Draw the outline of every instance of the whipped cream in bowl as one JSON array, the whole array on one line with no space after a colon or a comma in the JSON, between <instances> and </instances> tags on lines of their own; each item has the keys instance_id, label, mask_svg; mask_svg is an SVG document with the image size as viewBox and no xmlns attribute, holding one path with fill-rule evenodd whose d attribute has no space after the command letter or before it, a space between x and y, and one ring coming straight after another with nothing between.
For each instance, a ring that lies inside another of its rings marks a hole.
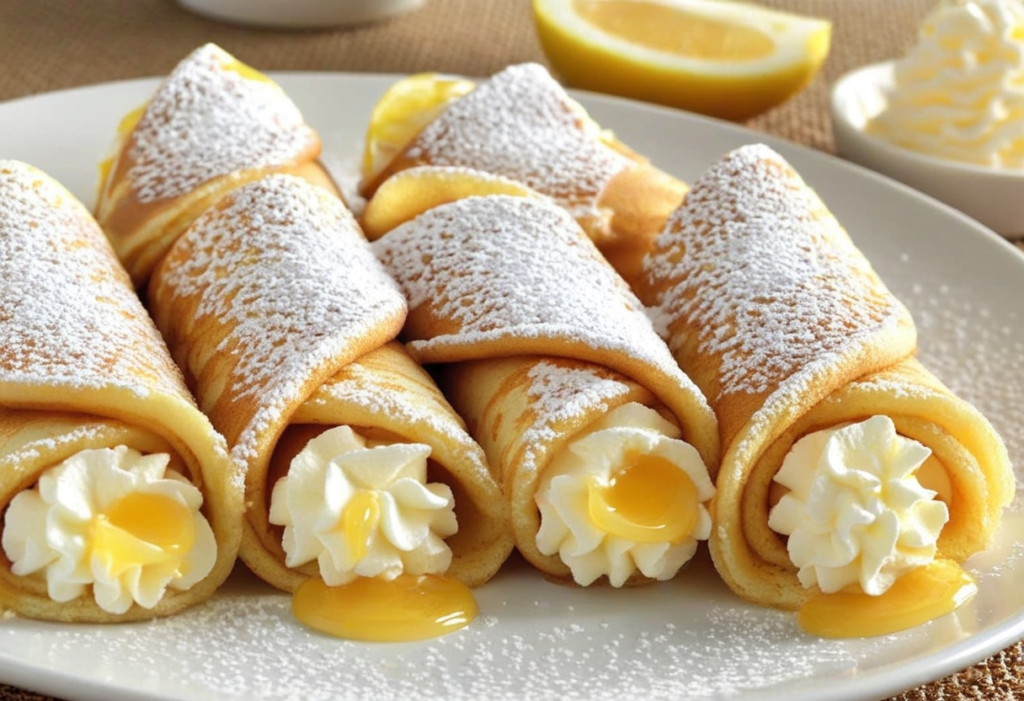
<instances>
[{"instance_id":1,"label":"whipped cream in bowl","mask_svg":"<svg viewBox=\"0 0 1024 701\"><path fill-rule=\"evenodd\" d=\"M954 207L1002 235L1012 237L1024 234L1024 203L1018 194L1024 185L1024 0L941 0L922 24L916 45L901 59L862 67L843 76L833 86L830 105L837 150L841 156L900 181Z\"/></svg>"}]
</instances>

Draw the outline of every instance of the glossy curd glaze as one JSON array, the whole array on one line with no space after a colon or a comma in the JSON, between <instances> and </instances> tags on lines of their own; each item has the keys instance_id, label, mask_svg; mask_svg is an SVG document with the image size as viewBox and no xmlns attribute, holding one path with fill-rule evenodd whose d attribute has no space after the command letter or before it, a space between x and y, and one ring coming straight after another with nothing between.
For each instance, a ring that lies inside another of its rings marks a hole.
<instances>
[{"instance_id":1,"label":"glossy curd glaze","mask_svg":"<svg viewBox=\"0 0 1024 701\"><path fill-rule=\"evenodd\" d=\"M941 466L924 445L899 435L888 416L874 416L867 420L809 433L794 444L774 479L782 489L769 514L769 527L787 538L787 550L802 586L819 590L800 610L799 623L807 632L825 637L857 637L882 635L912 627L957 609L977 591L970 576L955 562L937 557L937 541L948 516L949 482Z\"/></svg>"},{"instance_id":2,"label":"glossy curd glaze","mask_svg":"<svg viewBox=\"0 0 1024 701\"><path fill-rule=\"evenodd\" d=\"M317 561L319 574L307 580L294 592L293 611L297 619L310 627L335 636L364 641L408 641L444 635L468 624L478 611L471 589L445 573L453 555L443 539L457 532L452 491L446 484L427 484L427 459L431 450L428 445L368 440L350 427L291 426L273 459L288 462L287 474L277 481L272 494L270 521L285 528L282 542L289 568Z\"/></svg>"}]
</instances>

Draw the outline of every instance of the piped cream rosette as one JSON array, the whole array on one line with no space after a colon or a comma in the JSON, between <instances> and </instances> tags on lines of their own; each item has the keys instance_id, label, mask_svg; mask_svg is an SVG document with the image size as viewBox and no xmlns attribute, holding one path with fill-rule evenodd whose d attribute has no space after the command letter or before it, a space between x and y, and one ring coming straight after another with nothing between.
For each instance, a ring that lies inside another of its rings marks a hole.
<instances>
[{"instance_id":1,"label":"piped cream rosette","mask_svg":"<svg viewBox=\"0 0 1024 701\"><path fill-rule=\"evenodd\" d=\"M231 190L273 172L291 172L333 191L336 187L317 160L322 147L318 136L305 122L298 108L275 82L211 43L194 50L175 67L146 104L126 115L119 124L111 156L101 164L96 216L137 287L143 285L169 247L197 216Z\"/></svg>"},{"instance_id":2,"label":"piped cream rosette","mask_svg":"<svg viewBox=\"0 0 1024 701\"><path fill-rule=\"evenodd\" d=\"M780 156L761 144L734 150L700 177L657 241L645 265L645 298L664 327L678 363L706 393L720 421L724 457L717 481L711 551L717 568L731 588L751 602L796 609L821 592L859 591L877 597L908 573L939 559L961 561L987 546L1015 487L1003 442L977 410L955 396L915 359L916 333L909 311L891 294L827 208Z\"/></svg>"},{"instance_id":3,"label":"piped cream rosette","mask_svg":"<svg viewBox=\"0 0 1024 701\"><path fill-rule=\"evenodd\" d=\"M570 216L551 201L491 175L457 169L420 168L397 174L366 207L367 215L388 203L388 216L378 212L372 215L397 225L374 243L375 249L403 290L411 308L404 332L412 355L423 363L440 364L442 389L480 442L497 472L511 508L517 547L532 564L552 577L587 585L604 576L613 585L673 577L711 530L706 505L714 492L708 470L717 464L717 427L707 403L687 377L680 372L635 297Z\"/></svg>"},{"instance_id":4,"label":"piped cream rosette","mask_svg":"<svg viewBox=\"0 0 1024 701\"><path fill-rule=\"evenodd\" d=\"M208 598L231 572L239 545L242 502L241 476L232 472L224 441L196 406L157 331L96 222L72 195L42 172L16 161L0 161L0 339L0 513L2 517L2 553L0 557L0 608L29 617L63 621L123 621L170 615Z\"/></svg>"},{"instance_id":5,"label":"piped cream rosette","mask_svg":"<svg viewBox=\"0 0 1024 701\"><path fill-rule=\"evenodd\" d=\"M361 577L446 573L473 587L494 575L512 548L507 509L481 451L428 376L393 339L407 316L404 299L374 256L351 214L335 196L292 175L274 175L238 189L209 210L175 243L154 274L149 289L153 314L205 411L227 438L233 459L245 470L246 506L241 557L257 575L281 589L293 591L310 576L320 575L329 586Z\"/></svg>"},{"instance_id":6,"label":"piped cream rosette","mask_svg":"<svg viewBox=\"0 0 1024 701\"><path fill-rule=\"evenodd\" d=\"M376 106L368 132L360 194L369 199L391 175L409 168L426 165L471 168L511 179L552 198L570 212L613 266L630 284L637 277L644 254L672 211L680 204L686 185L654 167L649 160L626 147L609 132L601 129L540 64L523 64L509 67L480 83L428 74L411 76L394 85Z\"/></svg>"}]
</instances>

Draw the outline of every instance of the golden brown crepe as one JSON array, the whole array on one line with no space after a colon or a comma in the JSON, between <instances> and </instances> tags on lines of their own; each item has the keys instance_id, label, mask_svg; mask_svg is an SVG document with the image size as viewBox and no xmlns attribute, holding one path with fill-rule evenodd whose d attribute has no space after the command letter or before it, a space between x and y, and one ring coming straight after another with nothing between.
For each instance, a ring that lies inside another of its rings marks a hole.
<instances>
[{"instance_id":1,"label":"golden brown crepe","mask_svg":"<svg viewBox=\"0 0 1024 701\"><path fill-rule=\"evenodd\" d=\"M351 214L336 197L292 175L273 175L242 187L211 208L175 243L154 274L149 289L152 313L204 410L227 439L233 457L246 473L246 507L241 558L263 579L290 592L316 571L316 562L297 569L286 567L281 528L269 523L270 494L283 468L273 468L275 450L289 427L348 425L369 435L426 444L432 448L428 466L430 479L447 483L454 492L459 531L447 541L454 555L448 573L472 586L484 582L496 572L512 548L507 509L481 451L428 376L394 340L407 316L403 297L373 255Z\"/></svg>"},{"instance_id":2,"label":"golden brown crepe","mask_svg":"<svg viewBox=\"0 0 1024 701\"><path fill-rule=\"evenodd\" d=\"M654 167L648 159L629 149L600 128L540 64L524 64L507 67L450 104L432 121L379 173L365 173L360 194L369 199L392 174L413 167L427 165L469 168L507 177L556 200L575 218L614 267L630 284L636 279L643 256L668 216L680 204L686 185Z\"/></svg>"},{"instance_id":3,"label":"golden brown crepe","mask_svg":"<svg viewBox=\"0 0 1024 701\"><path fill-rule=\"evenodd\" d=\"M170 615L208 598L230 573L240 541L242 496L240 475L233 473L224 442L196 406L157 331L99 227L86 210L70 193L36 168L14 161L0 161L0 324L0 502L0 511L5 511L15 495L34 486L42 473L83 450L127 446L145 454L167 453L172 467L198 487L203 497L202 513L211 524L217 545L216 562L208 575L186 591L171 588L151 610L134 604L123 614L108 613L88 593L63 603L50 599L44 572L15 576L9 557L0 553L0 607L29 617L65 621L122 621Z\"/></svg>"},{"instance_id":4,"label":"golden brown crepe","mask_svg":"<svg viewBox=\"0 0 1024 701\"><path fill-rule=\"evenodd\" d=\"M272 80L242 63L212 43L197 48L177 65L146 104L126 116L119 127L115 154L101 165L101 184L95 214L136 285L142 286L175 239L206 209L231 190L273 172L291 172L334 191L334 184L317 160L322 146L318 135L305 122L298 108Z\"/></svg>"},{"instance_id":5,"label":"golden brown crepe","mask_svg":"<svg viewBox=\"0 0 1024 701\"><path fill-rule=\"evenodd\" d=\"M922 443L937 456L950 483L951 495L945 496L950 516L938 539L938 556L960 561L986 547L1015 488L1004 443L981 414L950 391L915 358L916 332L909 311L891 294L824 204L780 156L761 144L732 151L697 180L681 208L671 218L646 261L641 294L665 327L676 359L708 397L721 425L723 454L713 511L716 526L709 545L717 568L731 588L749 601L785 608L798 608L818 589L801 587L783 537L768 528L771 483L793 443L808 433L878 416L891 417L898 434Z\"/></svg>"},{"instance_id":6,"label":"golden brown crepe","mask_svg":"<svg viewBox=\"0 0 1024 701\"><path fill-rule=\"evenodd\" d=\"M406 295L410 310L404 333L411 354L422 363L441 364L442 388L484 448L510 502L517 547L531 563L555 579L569 579L570 569L557 557L539 552L536 539L541 520L534 498L539 480L549 462L574 436L617 407L632 401L651 407L676 424L707 466L717 465L717 425L703 397L676 366L635 297L570 216L546 198L494 195L468 197L430 209L385 234L373 246Z\"/></svg>"}]
</instances>

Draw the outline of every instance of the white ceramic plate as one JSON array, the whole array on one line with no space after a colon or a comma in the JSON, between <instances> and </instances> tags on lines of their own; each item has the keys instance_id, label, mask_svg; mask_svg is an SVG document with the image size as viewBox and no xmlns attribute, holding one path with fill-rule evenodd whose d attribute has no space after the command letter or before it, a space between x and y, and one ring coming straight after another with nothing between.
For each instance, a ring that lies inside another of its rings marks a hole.
<instances>
[{"instance_id":1,"label":"white ceramic plate","mask_svg":"<svg viewBox=\"0 0 1024 701\"><path fill-rule=\"evenodd\" d=\"M793 615L747 605L719 581L705 555L673 582L627 590L565 588L549 583L520 562L512 562L477 593L482 613L470 627L447 637L411 644L361 644L329 638L304 629L292 619L288 599L239 570L211 602L170 620L110 626L72 626L11 619L0 624L0 681L71 699L250 699L427 698L684 699L877 699L947 675L1001 650L1024 635L1024 503L1012 506L993 548L967 563L979 582L979 595L957 612L908 632L874 639L824 641L800 633ZM1024 327L1017 311L1024 296L1024 256L975 222L905 187L835 159L727 124L620 100L580 96L594 118L668 170L690 181L726 151L747 142L765 140L785 155L824 198L883 276L917 316L923 359L958 392L979 406L1003 434L1017 463L1024 457L1024 424L1018 415L1024 403ZM0 157L25 159L50 173L91 204L100 160L121 116L147 99L156 83L149 80L97 86L0 104ZM357 163L362 133L375 100L395 78L333 74L286 74L277 76L324 138L327 164L341 172Z\"/></svg>"}]
</instances>

